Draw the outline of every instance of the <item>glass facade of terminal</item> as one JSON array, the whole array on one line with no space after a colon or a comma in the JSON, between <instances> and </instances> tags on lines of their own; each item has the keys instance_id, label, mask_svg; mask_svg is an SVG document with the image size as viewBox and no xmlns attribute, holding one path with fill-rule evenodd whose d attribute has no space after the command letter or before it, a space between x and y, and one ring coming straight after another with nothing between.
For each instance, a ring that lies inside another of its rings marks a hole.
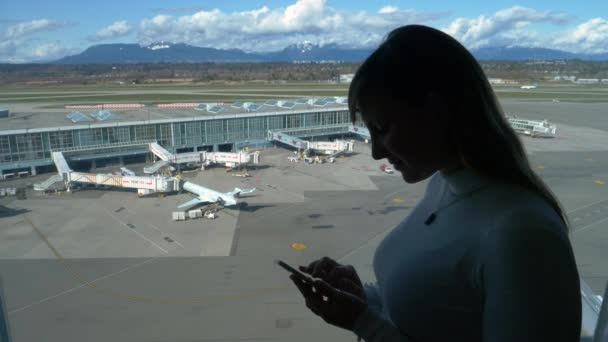
<instances>
[{"instance_id":1,"label":"glass facade of terminal","mask_svg":"<svg viewBox=\"0 0 608 342\"><path fill-rule=\"evenodd\" d=\"M174 152L184 148L189 149L216 148L220 144L239 144L244 146L249 142L261 143L267 138L269 130L292 130L329 127L342 125L346 128L351 123L348 110L339 108L305 112L256 114L255 116L229 116L225 118L197 118L190 120L177 119L173 122L152 122L144 124L137 123L119 122L114 127L96 127L93 123L90 128L80 129L73 129L69 127L39 129L34 133L4 134L0 130L0 171L5 173L15 169L48 165L52 165L51 151L73 151L90 147L99 149L105 153L107 148L114 148L118 146L156 141L168 150ZM325 131L321 134L327 134L332 132ZM129 152L128 148L121 151Z\"/></svg>"}]
</instances>

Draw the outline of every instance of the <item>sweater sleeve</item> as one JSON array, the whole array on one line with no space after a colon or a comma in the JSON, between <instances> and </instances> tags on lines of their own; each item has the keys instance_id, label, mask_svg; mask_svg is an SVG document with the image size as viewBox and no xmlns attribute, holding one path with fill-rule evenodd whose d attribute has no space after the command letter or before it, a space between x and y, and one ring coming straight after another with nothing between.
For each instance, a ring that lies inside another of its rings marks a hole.
<instances>
[{"instance_id":1,"label":"sweater sleeve","mask_svg":"<svg viewBox=\"0 0 608 342\"><path fill-rule=\"evenodd\" d=\"M376 312L378 313L382 312L382 304L378 291L377 285L374 283L367 283L364 285L364 289L368 306L370 308Z\"/></svg>"},{"instance_id":2,"label":"sweater sleeve","mask_svg":"<svg viewBox=\"0 0 608 342\"><path fill-rule=\"evenodd\" d=\"M492 229L482 240L480 265L478 279L483 298L482 336L484 342L531 341L579 341L581 328L581 306L579 278L572 249L566 233L556 230L555 223L539 222L525 223L526 217L519 216L515 222Z\"/></svg>"},{"instance_id":3,"label":"sweater sleeve","mask_svg":"<svg viewBox=\"0 0 608 342\"><path fill-rule=\"evenodd\" d=\"M364 313L360 315L355 324L353 332L361 339L367 342L413 342L413 340L400 332L400 330L391 323L381 317L379 313L376 312L372 309L368 308Z\"/></svg>"}]
</instances>

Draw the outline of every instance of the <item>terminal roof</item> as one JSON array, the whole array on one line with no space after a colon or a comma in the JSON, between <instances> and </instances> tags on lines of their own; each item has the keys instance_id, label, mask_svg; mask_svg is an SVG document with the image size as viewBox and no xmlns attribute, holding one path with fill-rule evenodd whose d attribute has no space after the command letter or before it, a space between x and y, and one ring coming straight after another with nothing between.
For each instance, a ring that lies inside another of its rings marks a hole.
<instances>
[{"instance_id":1,"label":"terminal roof","mask_svg":"<svg viewBox=\"0 0 608 342\"><path fill-rule=\"evenodd\" d=\"M298 98L299 99L273 100L251 102L239 101L232 103L202 103L195 107L158 108L154 105L148 105L143 108L130 108L126 109L112 108L112 110L82 109L75 111L63 108L34 107L24 104L9 105L12 115L7 118L0 119L0 134L12 134L22 130L53 128L64 129L82 128L83 125L105 127L131 124L142 124L149 121L156 122L187 121L200 119L225 117L236 117L240 115L256 115L290 113L303 111L328 110L332 109L345 110L345 100L332 98L335 102L326 102L327 98L318 99ZM325 102L325 106L313 105L317 101Z\"/></svg>"}]
</instances>

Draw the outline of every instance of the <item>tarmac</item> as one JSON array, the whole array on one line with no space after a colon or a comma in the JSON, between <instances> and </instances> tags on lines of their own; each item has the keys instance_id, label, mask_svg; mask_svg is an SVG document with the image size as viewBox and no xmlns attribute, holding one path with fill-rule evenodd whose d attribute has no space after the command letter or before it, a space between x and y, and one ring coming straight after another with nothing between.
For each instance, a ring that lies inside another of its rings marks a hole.
<instances>
[{"instance_id":1,"label":"tarmac","mask_svg":"<svg viewBox=\"0 0 608 342\"><path fill-rule=\"evenodd\" d=\"M272 262L277 258L293 265L304 265L323 256L329 256L343 263L354 265L364 282L375 281L371 265L374 249L386 234L407 215L424 193L426 181L408 186L398 174L388 175L378 170L382 162L371 159L369 145L357 141L354 155L337 159L335 164L308 165L288 162L289 151L280 147L261 151L261 165L249 171L251 178L232 177L221 168L183 174L188 180L224 192L233 189L255 187L259 190L242 198L240 207L223 209L216 220L201 219L177 222L171 220L171 211L192 197L187 193L141 198L134 192L106 190L84 190L62 195L44 195L28 190L25 199L0 198L0 266L8 315L14 341L337 341L355 341L355 334L326 324L307 309L301 296L284 271ZM558 124L558 137L554 139L537 139L522 137L534 169L556 194L568 213L571 223L571 238L580 274L598 295L603 293L608 277L608 129L606 104L539 103L503 100L504 110L525 118L547 119ZM0 183L0 187L39 182L48 175ZM138 173L143 165L126 165Z\"/></svg>"}]
</instances>

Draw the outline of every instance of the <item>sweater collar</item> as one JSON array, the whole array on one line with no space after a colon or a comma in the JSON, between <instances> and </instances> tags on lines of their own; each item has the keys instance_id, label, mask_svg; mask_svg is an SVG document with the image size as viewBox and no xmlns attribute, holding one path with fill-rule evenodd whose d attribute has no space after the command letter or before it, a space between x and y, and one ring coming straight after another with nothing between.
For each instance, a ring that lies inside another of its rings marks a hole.
<instances>
[{"instance_id":1,"label":"sweater collar","mask_svg":"<svg viewBox=\"0 0 608 342\"><path fill-rule=\"evenodd\" d=\"M441 176L444 178L448 185L451 192L456 195L461 195L473 191L482 187L490 181L488 179L480 175L469 167L463 167L459 169L447 172L443 171L439 171Z\"/></svg>"}]
</instances>

